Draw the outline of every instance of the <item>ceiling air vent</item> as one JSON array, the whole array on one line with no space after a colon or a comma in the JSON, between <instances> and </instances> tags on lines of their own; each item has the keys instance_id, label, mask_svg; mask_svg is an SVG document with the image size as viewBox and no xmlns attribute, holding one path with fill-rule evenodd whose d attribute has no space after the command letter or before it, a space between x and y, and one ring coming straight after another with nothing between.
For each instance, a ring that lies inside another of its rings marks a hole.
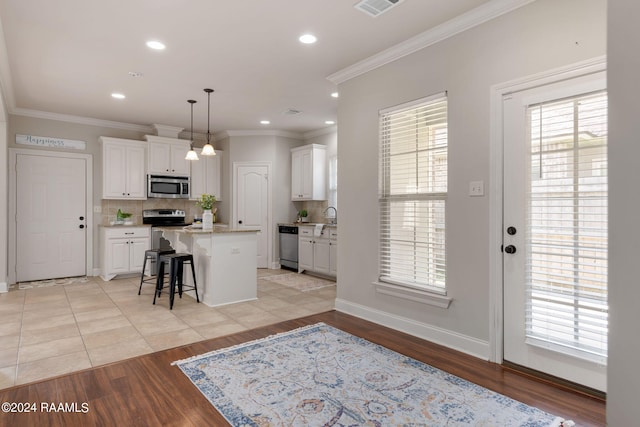
<instances>
[{"instance_id":1,"label":"ceiling air vent","mask_svg":"<svg viewBox=\"0 0 640 427\"><path fill-rule=\"evenodd\" d=\"M405 0L362 0L354 5L355 8L362 11L367 14L373 17L376 17L390 9Z\"/></svg>"}]
</instances>

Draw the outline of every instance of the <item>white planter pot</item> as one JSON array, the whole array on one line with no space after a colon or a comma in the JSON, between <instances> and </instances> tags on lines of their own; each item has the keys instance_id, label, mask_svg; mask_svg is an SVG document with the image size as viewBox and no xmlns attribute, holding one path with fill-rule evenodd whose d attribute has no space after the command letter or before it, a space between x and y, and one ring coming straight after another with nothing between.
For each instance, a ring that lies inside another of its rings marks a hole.
<instances>
[{"instance_id":1,"label":"white planter pot","mask_svg":"<svg viewBox=\"0 0 640 427\"><path fill-rule=\"evenodd\" d=\"M202 218L203 230L209 230L213 229L213 215L211 210L205 210L204 209Z\"/></svg>"}]
</instances>

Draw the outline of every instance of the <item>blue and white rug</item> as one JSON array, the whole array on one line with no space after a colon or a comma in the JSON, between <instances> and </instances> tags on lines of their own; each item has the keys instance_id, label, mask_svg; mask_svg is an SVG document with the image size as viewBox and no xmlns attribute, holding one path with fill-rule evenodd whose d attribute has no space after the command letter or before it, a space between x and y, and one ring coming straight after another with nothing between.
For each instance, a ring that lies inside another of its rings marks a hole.
<instances>
[{"instance_id":1,"label":"blue and white rug","mask_svg":"<svg viewBox=\"0 0 640 427\"><path fill-rule=\"evenodd\" d=\"M562 419L375 344L322 323L175 362L232 426L523 426L534 427L561 426Z\"/></svg>"}]
</instances>

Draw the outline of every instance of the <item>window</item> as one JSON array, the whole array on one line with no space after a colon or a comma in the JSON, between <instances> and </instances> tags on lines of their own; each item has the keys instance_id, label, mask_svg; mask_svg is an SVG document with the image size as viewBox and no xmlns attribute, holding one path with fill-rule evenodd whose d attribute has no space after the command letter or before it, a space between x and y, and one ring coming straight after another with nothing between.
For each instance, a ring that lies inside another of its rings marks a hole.
<instances>
[{"instance_id":1,"label":"window","mask_svg":"<svg viewBox=\"0 0 640 427\"><path fill-rule=\"evenodd\" d=\"M607 357L608 316L607 287L608 278L607 255L608 242L607 125L607 95L605 90L575 97L529 106L528 111L530 154L530 167L528 219L527 302L526 323L528 342L535 343L541 341L561 346L562 351L599 357Z\"/></svg>"},{"instance_id":2,"label":"window","mask_svg":"<svg viewBox=\"0 0 640 427\"><path fill-rule=\"evenodd\" d=\"M445 93L381 111L380 115L379 198L380 220L380 281L445 294L446 287L445 217L447 192L447 154L448 149L447 104Z\"/></svg>"}]
</instances>

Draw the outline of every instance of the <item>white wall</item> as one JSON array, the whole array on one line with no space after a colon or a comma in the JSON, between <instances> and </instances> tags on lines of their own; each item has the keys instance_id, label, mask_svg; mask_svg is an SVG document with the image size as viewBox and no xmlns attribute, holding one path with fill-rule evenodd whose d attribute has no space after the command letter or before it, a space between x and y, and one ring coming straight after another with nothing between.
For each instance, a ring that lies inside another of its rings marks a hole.
<instances>
[{"instance_id":1,"label":"white wall","mask_svg":"<svg viewBox=\"0 0 640 427\"><path fill-rule=\"evenodd\" d=\"M8 178L7 173L0 173L0 292L8 292ZM8 119L5 108L4 95L0 92L0 170L8 171L8 158L7 141L8 137L7 126Z\"/></svg>"},{"instance_id":2,"label":"white wall","mask_svg":"<svg viewBox=\"0 0 640 427\"><path fill-rule=\"evenodd\" d=\"M102 162L101 147L98 136L107 136L130 139L143 140L145 132L140 132L96 126L20 116L10 115L8 127L8 148L14 148L56 151L66 151L76 153L89 154L93 156L93 206L101 206L102 186ZM68 139L81 140L86 142L86 150L82 151L69 149L63 150L41 147L19 145L15 144L15 134L21 134L52 137ZM94 268L100 267L100 257L98 227L102 219L100 214L94 214L93 246L93 262ZM6 214L7 208L1 211ZM1 152L6 155L6 149Z\"/></svg>"},{"instance_id":3,"label":"white wall","mask_svg":"<svg viewBox=\"0 0 640 427\"><path fill-rule=\"evenodd\" d=\"M290 149L303 144L302 139L298 139L276 132L270 135L257 135L250 132L248 133L230 131L228 141L228 162L232 174L234 162L267 162L271 163L272 209L272 235L271 249L272 253L271 266L275 266L279 258L279 252L277 228L278 223L290 221L295 215L295 208L291 199L291 172ZM232 178L228 182L227 194L231 194ZM232 217L233 203L232 199L228 207Z\"/></svg>"},{"instance_id":4,"label":"white wall","mask_svg":"<svg viewBox=\"0 0 640 427\"><path fill-rule=\"evenodd\" d=\"M640 341L637 328L640 324L640 289L638 275L638 262L640 258L640 228L638 222L640 207L640 191L636 188L640 180L640 122L638 118L638 101L640 97L640 56L635 48L630 52L630 46L637 47L640 40L640 27L637 20L640 15L640 3L636 1L621 1L611 0L608 6L608 81L609 103L609 293L610 319L608 370L607 421L610 427L640 425L640 406L637 401L640 394L640 371L637 364L640 359Z\"/></svg>"},{"instance_id":5,"label":"white wall","mask_svg":"<svg viewBox=\"0 0 640 427\"><path fill-rule=\"evenodd\" d=\"M415 334L485 358L489 357L490 318L489 303L489 196L486 192L491 188L490 151L490 89L493 85L606 54L606 0L539 0L522 8L341 84L339 90L338 132L340 231L338 289L337 305L341 310L406 330ZM377 194L378 172L378 110L437 93L448 90L449 110L449 181L447 207L447 293L454 300L449 308L444 309L377 293L372 286L378 275L378 213ZM468 182L478 180L485 182L485 197L468 197Z\"/></svg>"}]
</instances>

